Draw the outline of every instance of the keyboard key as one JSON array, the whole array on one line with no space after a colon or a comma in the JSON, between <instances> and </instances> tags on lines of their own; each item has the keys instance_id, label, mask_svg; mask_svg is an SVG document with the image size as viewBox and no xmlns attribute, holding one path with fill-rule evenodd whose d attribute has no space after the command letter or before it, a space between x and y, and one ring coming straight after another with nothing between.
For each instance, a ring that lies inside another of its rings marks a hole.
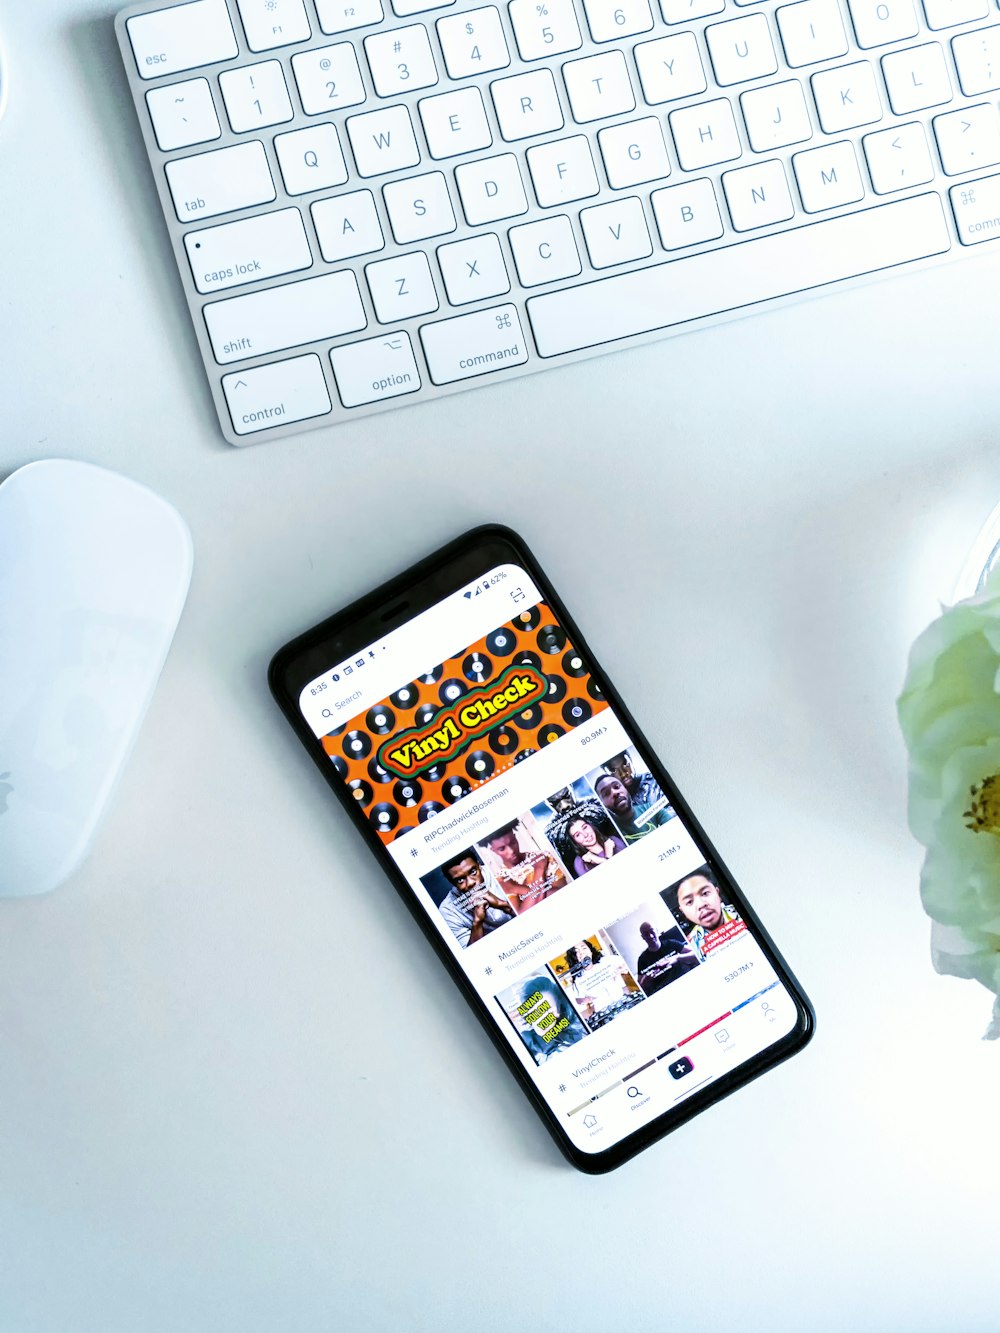
<instances>
[{"instance_id":1,"label":"keyboard key","mask_svg":"<svg viewBox=\"0 0 1000 1333\"><path fill-rule=\"evenodd\" d=\"M779 160L769 160L723 173L721 179L734 229L741 232L788 220L795 214L783 166Z\"/></svg>"},{"instance_id":2,"label":"keyboard key","mask_svg":"<svg viewBox=\"0 0 1000 1333\"><path fill-rule=\"evenodd\" d=\"M617 49L595 56L568 62L563 67L563 74L574 119L580 124L630 111L635 108L635 99L623 53Z\"/></svg>"},{"instance_id":3,"label":"keyboard key","mask_svg":"<svg viewBox=\"0 0 1000 1333\"><path fill-rule=\"evenodd\" d=\"M661 0L661 9L664 22L671 25L687 23L699 18L713 15L723 11L725 7L725 0Z\"/></svg>"},{"instance_id":4,"label":"keyboard key","mask_svg":"<svg viewBox=\"0 0 1000 1333\"><path fill-rule=\"evenodd\" d=\"M498 238L494 233L487 233L466 240L441 246L437 253L449 302L455 306L505 294L510 291L510 280Z\"/></svg>"},{"instance_id":5,"label":"keyboard key","mask_svg":"<svg viewBox=\"0 0 1000 1333\"><path fill-rule=\"evenodd\" d=\"M647 103L654 105L700 93L706 90L707 84L696 38L690 31L636 45L634 49L643 95Z\"/></svg>"},{"instance_id":6,"label":"keyboard key","mask_svg":"<svg viewBox=\"0 0 1000 1333\"><path fill-rule=\"evenodd\" d=\"M848 129L876 122L882 118L883 110L873 70L868 61L861 61L812 75L812 87L821 125L826 134L836 134Z\"/></svg>"},{"instance_id":7,"label":"keyboard key","mask_svg":"<svg viewBox=\"0 0 1000 1333\"><path fill-rule=\"evenodd\" d=\"M515 263L522 286L530 287L577 275L583 271L571 224L568 216L559 215L509 229L509 238Z\"/></svg>"},{"instance_id":8,"label":"keyboard key","mask_svg":"<svg viewBox=\"0 0 1000 1333\"><path fill-rule=\"evenodd\" d=\"M363 40L376 91L383 99L437 84L438 75L426 28L421 23L369 36Z\"/></svg>"},{"instance_id":9,"label":"keyboard key","mask_svg":"<svg viewBox=\"0 0 1000 1333\"><path fill-rule=\"evenodd\" d=\"M523 364L528 358L517 309L512 305L504 305L493 309L457 317L421 327L420 334L431 378L435 384L445 384L489 373L509 366Z\"/></svg>"},{"instance_id":10,"label":"keyboard key","mask_svg":"<svg viewBox=\"0 0 1000 1333\"><path fill-rule=\"evenodd\" d=\"M222 384L236 434L245 435L328 414L332 406L319 358L314 353L304 356L252 369L243 369L223 377Z\"/></svg>"},{"instance_id":11,"label":"keyboard key","mask_svg":"<svg viewBox=\"0 0 1000 1333\"><path fill-rule=\"evenodd\" d=\"M601 129L598 138L609 182L613 189L622 189L665 178L670 175L670 166L660 122L655 116Z\"/></svg>"},{"instance_id":12,"label":"keyboard key","mask_svg":"<svg viewBox=\"0 0 1000 1333\"><path fill-rule=\"evenodd\" d=\"M591 264L596 270L647 257L652 254L652 246L641 202L635 196L583 209L579 217Z\"/></svg>"},{"instance_id":13,"label":"keyboard key","mask_svg":"<svg viewBox=\"0 0 1000 1333\"><path fill-rule=\"evenodd\" d=\"M331 263L383 250L385 242L372 193L366 189L315 202L310 208L323 259Z\"/></svg>"},{"instance_id":14,"label":"keyboard key","mask_svg":"<svg viewBox=\"0 0 1000 1333\"><path fill-rule=\"evenodd\" d=\"M802 2L783 6L777 9L776 16L788 66L796 68L843 56L849 49L840 9L835 0L802 0Z\"/></svg>"},{"instance_id":15,"label":"keyboard key","mask_svg":"<svg viewBox=\"0 0 1000 1333\"><path fill-rule=\"evenodd\" d=\"M490 85L502 136L510 142L562 128L564 121L552 73L548 68L496 81Z\"/></svg>"},{"instance_id":16,"label":"keyboard key","mask_svg":"<svg viewBox=\"0 0 1000 1333\"><path fill-rule=\"evenodd\" d=\"M126 25L140 77L150 79L220 62L238 56L239 49L225 0L195 0L194 3L159 10L128 19Z\"/></svg>"},{"instance_id":17,"label":"keyboard key","mask_svg":"<svg viewBox=\"0 0 1000 1333\"><path fill-rule=\"evenodd\" d=\"M398 17L405 17L453 5L456 0L392 0L393 10Z\"/></svg>"},{"instance_id":18,"label":"keyboard key","mask_svg":"<svg viewBox=\"0 0 1000 1333\"><path fill-rule=\"evenodd\" d=\"M394 106L386 109L354 116L347 119L346 125L359 175L370 177L414 166L420 162L420 156L408 110L405 106Z\"/></svg>"},{"instance_id":19,"label":"keyboard key","mask_svg":"<svg viewBox=\"0 0 1000 1333\"><path fill-rule=\"evenodd\" d=\"M293 112L281 64L275 60L225 72L220 75L220 87L232 129L237 133L251 131L292 120Z\"/></svg>"},{"instance_id":20,"label":"keyboard key","mask_svg":"<svg viewBox=\"0 0 1000 1333\"><path fill-rule=\"evenodd\" d=\"M847 0L858 43L863 48L871 48L916 36L919 30L913 0Z\"/></svg>"},{"instance_id":21,"label":"keyboard key","mask_svg":"<svg viewBox=\"0 0 1000 1333\"><path fill-rule=\"evenodd\" d=\"M956 26L960 24L985 18L989 15L991 7L990 0L923 0L924 7L929 27L936 30Z\"/></svg>"},{"instance_id":22,"label":"keyboard key","mask_svg":"<svg viewBox=\"0 0 1000 1333\"><path fill-rule=\"evenodd\" d=\"M918 123L911 123L867 135L862 139L874 190L881 195L930 182L934 175L934 169L923 126Z\"/></svg>"},{"instance_id":23,"label":"keyboard key","mask_svg":"<svg viewBox=\"0 0 1000 1333\"><path fill-rule=\"evenodd\" d=\"M712 182L706 178L697 180L653 192L651 198L662 245L672 251L721 237L724 230Z\"/></svg>"},{"instance_id":24,"label":"keyboard key","mask_svg":"<svg viewBox=\"0 0 1000 1333\"><path fill-rule=\"evenodd\" d=\"M510 153L456 167L456 179L466 219L470 225L480 225L527 213L528 205L517 159Z\"/></svg>"},{"instance_id":25,"label":"keyboard key","mask_svg":"<svg viewBox=\"0 0 1000 1333\"><path fill-rule=\"evenodd\" d=\"M377 317L381 323L392 323L437 310L439 304L426 254L421 251L399 256L367 265L365 270Z\"/></svg>"},{"instance_id":26,"label":"keyboard key","mask_svg":"<svg viewBox=\"0 0 1000 1333\"><path fill-rule=\"evenodd\" d=\"M385 14L380 0L315 0L321 30L328 35L333 35L381 22Z\"/></svg>"},{"instance_id":27,"label":"keyboard key","mask_svg":"<svg viewBox=\"0 0 1000 1333\"><path fill-rule=\"evenodd\" d=\"M727 99L715 99L670 113L670 124L681 166L687 172L741 157L742 149L731 105Z\"/></svg>"},{"instance_id":28,"label":"keyboard key","mask_svg":"<svg viewBox=\"0 0 1000 1333\"><path fill-rule=\"evenodd\" d=\"M307 115L327 114L343 108L361 104L367 99L355 48L349 43L339 43L292 56L292 67L303 108Z\"/></svg>"},{"instance_id":29,"label":"keyboard key","mask_svg":"<svg viewBox=\"0 0 1000 1333\"><path fill-rule=\"evenodd\" d=\"M960 241L964 245L973 245L1000 238L1000 175L976 181L971 181L952 187L950 195Z\"/></svg>"},{"instance_id":30,"label":"keyboard key","mask_svg":"<svg viewBox=\"0 0 1000 1333\"><path fill-rule=\"evenodd\" d=\"M309 39L312 35L303 0L236 0L250 49L255 52L269 50Z\"/></svg>"},{"instance_id":31,"label":"keyboard key","mask_svg":"<svg viewBox=\"0 0 1000 1333\"><path fill-rule=\"evenodd\" d=\"M653 19L648 0L582 0L593 39L598 44L649 31L653 26Z\"/></svg>"},{"instance_id":32,"label":"keyboard key","mask_svg":"<svg viewBox=\"0 0 1000 1333\"><path fill-rule=\"evenodd\" d=\"M808 140L813 132L802 88L798 80L789 80L745 92L741 96L741 105L751 145L755 152L765 152Z\"/></svg>"},{"instance_id":33,"label":"keyboard key","mask_svg":"<svg viewBox=\"0 0 1000 1333\"><path fill-rule=\"evenodd\" d=\"M817 288L857 274L868 273L949 251L951 242L939 197L934 192L722 248L528 299L527 308L539 353L547 358L686 323L691 320L745 308L787 294Z\"/></svg>"},{"instance_id":34,"label":"keyboard key","mask_svg":"<svg viewBox=\"0 0 1000 1333\"><path fill-rule=\"evenodd\" d=\"M301 216L297 208L289 208L186 234L184 241L198 292L206 293L273 277L310 267L312 259Z\"/></svg>"},{"instance_id":35,"label":"keyboard key","mask_svg":"<svg viewBox=\"0 0 1000 1333\"><path fill-rule=\"evenodd\" d=\"M420 115L431 156L439 160L486 148L492 145L492 136L479 89L473 87L421 100L419 104Z\"/></svg>"},{"instance_id":36,"label":"keyboard key","mask_svg":"<svg viewBox=\"0 0 1000 1333\"><path fill-rule=\"evenodd\" d=\"M164 151L170 151L217 139L221 136L221 129L210 87L206 79L200 78L149 90L145 97L159 148Z\"/></svg>"},{"instance_id":37,"label":"keyboard key","mask_svg":"<svg viewBox=\"0 0 1000 1333\"><path fill-rule=\"evenodd\" d=\"M721 86L727 86L770 75L777 71L777 63L766 16L761 13L754 13L725 23L713 24L706 27L705 34L717 83Z\"/></svg>"},{"instance_id":38,"label":"keyboard key","mask_svg":"<svg viewBox=\"0 0 1000 1333\"><path fill-rule=\"evenodd\" d=\"M600 192L589 141L585 136L579 135L531 148L527 153L527 160L537 199L541 207L550 207L593 196Z\"/></svg>"},{"instance_id":39,"label":"keyboard key","mask_svg":"<svg viewBox=\"0 0 1000 1333\"><path fill-rule=\"evenodd\" d=\"M892 109L896 115L904 115L951 101L953 93L943 51L939 43L929 43L895 52L882 58L882 67Z\"/></svg>"},{"instance_id":40,"label":"keyboard key","mask_svg":"<svg viewBox=\"0 0 1000 1333\"><path fill-rule=\"evenodd\" d=\"M1000 122L996 108L988 103L937 116L933 123L943 167L946 174L951 175L991 166L1000 162Z\"/></svg>"},{"instance_id":41,"label":"keyboard key","mask_svg":"<svg viewBox=\"0 0 1000 1333\"><path fill-rule=\"evenodd\" d=\"M342 271L210 304L204 308L205 319L216 360L221 364L264 355L364 329L367 321L354 272Z\"/></svg>"},{"instance_id":42,"label":"keyboard key","mask_svg":"<svg viewBox=\"0 0 1000 1333\"><path fill-rule=\"evenodd\" d=\"M960 35L952 40L952 47L962 90L966 96L977 96L1000 88L1000 25Z\"/></svg>"},{"instance_id":43,"label":"keyboard key","mask_svg":"<svg viewBox=\"0 0 1000 1333\"><path fill-rule=\"evenodd\" d=\"M847 140L794 154L792 162L803 206L807 212L814 213L860 201L865 193L853 145Z\"/></svg>"},{"instance_id":44,"label":"keyboard key","mask_svg":"<svg viewBox=\"0 0 1000 1333\"><path fill-rule=\"evenodd\" d=\"M523 61L542 59L578 49L583 44L572 0L544 0L543 4L535 0L511 0L509 11L519 52Z\"/></svg>"},{"instance_id":45,"label":"keyboard key","mask_svg":"<svg viewBox=\"0 0 1000 1333\"><path fill-rule=\"evenodd\" d=\"M189 222L275 200L276 192L263 145L258 140L191 156L167 163L165 170L178 219L182 222Z\"/></svg>"},{"instance_id":46,"label":"keyboard key","mask_svg":"<svg viewBox=\"0 0 1000 1333\"><path fill-rule=\"evenodd\" d=\"M498 10L491 6L440 19L436 25L449 77L455 79L467 77L507 67L510 63L510 57Z\"/></svg>"},{"instance_id":47,"label":"keyboard key","mask_svg":"<svg viewBox=\"0 0 1000 1333\"><path fill-rule=\"evenodd\" d=\"M386 206L395 240L399 244L407 244L453 232L457 226L445 178L439 171L387 184L383 189Z\"/></svg>"},{"instance_id":48,"label":"keyboard key","mask_svg":"<svg viewBox=\"0 0 1000 1333\"><path fill-rule=\"evenodd\" d=\"M275 136L274 142L286 192L291 195L305 194L337 186L346 182L349 175L335 126L329 122Z\"/></svg>"},{"instance_id":49,"label":"keyboard key","mask_svg":"<svg viewBox=\"0 0 1000 1333\"><path fill-rule=\"evenodd\" d=\"M408 334L401 331L332 349L330 356L339 395L344 406L350 408L415 392L422 386Z\"/></svg>"}]
</instances>

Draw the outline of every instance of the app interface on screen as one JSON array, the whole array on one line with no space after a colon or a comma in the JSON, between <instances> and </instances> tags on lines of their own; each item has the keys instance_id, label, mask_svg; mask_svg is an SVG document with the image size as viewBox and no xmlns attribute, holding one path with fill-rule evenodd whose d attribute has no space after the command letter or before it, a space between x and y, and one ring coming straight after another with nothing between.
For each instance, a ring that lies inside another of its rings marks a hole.
<instances>
[{"instance_id":1,"label":"app interface on screen","mask_svg":"<svg viewBox=\"0 0 1000 1333\"><path fill-rule=\"evenodd\" d=\"M503 564L317 678L300 693L299 708L342 779L404 876L413 894L465 971L521 1062L579 1149L603 1151L793 1030L796 1006L733 904L589 672L589 667L523 568Z\"/></svg>"}]
</instances>

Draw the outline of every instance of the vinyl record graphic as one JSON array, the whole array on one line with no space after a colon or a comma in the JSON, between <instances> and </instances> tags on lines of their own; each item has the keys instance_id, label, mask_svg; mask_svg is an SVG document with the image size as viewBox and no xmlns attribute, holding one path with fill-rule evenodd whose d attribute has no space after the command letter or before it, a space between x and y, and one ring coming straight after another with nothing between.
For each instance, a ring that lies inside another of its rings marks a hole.
<instances>
[{"instance_id":1,"label":"vinyl record graphic","mask_svg":"<svg viewBox=\"0 0 1000 1333\"><path fill-rule=\"evenodd\" d=\"M512 728L505 726L494 729L488 733L487 738L490 748L495 753L501 755L507 755L515 751L520 743L520 738Z\"/></svg>"},{"instance_id":2,"label":"vinyl record graphic","mask_svg":"<svg viewBox=\"0 0 1000 1333\"><path fill-rule=\"evenodd\" d=\"M545 703L551 705L559 702L565 697L568 687L566 682L562 677L555 675L547 676L548 686L545 698Z\"/></svg>"},{"instance_id":3,"label":"vinyl record graphic","mask_svg":"<svg viewBox=\"0 0 1000 1333\"><path fill-rule=\"evenodd\" d=\"M342 743L343 755L349 760L354 761L365 758L371 753L373 746L372 739L366 732L359 730L353 730L345 734Z\"/></svg>"},{"instance_id":4,"label":"vinyl record graphic","mask_svg":"<svg viewBox=\"0 0 1000 1333\"><path fill-rule=\"evenodd\" d=\"M371 807L368 817L378 833L388 833L399 823L399 813L394 805L385 802L381 802Z\"/></svg>"},{"instance_id":5,"label":"vinyl record graphic","mask_svg":"<svg viewBox=\"0 0 1000 1333\"><path fill-rule=\"evenodd\" d=\"M462 663L462 672L466 679L477 684L482 684L491 678L494 669L491 659L483 654L477 653L472 653L465 658Z\"/></svg>"},{"instance_id":6,"label":"vinyl record graphic","mask_svg":"<svg viewBox=\"0 0 1000 1333\"><path fill-rule=\"evenodd\" d=\"M372 758L367 766L367 772L371 781L376 784L382 785L393 780L393 775L391 774L379 764L377 758Z\"/></svg>"},{"instance_id":7,"label":"vinyl record graphic","mask_svg":"<svg viewBox=\"0 0 1000 1333\"><path fill-rule=\"evenodd\" d=\"M563 705L562 712L563 717L569 727L579 726L592 717L593 709L588 701L578 698L571 698Z\"/></svg>"},{"instance_id":8,"label":"vinyl record graphic","mask_svg":"<svg viewBox=\"0 0 1000 1333\"><path fill-rule=\"evenodd\" d=\"M467 692L468 687L465 682L454 678L449 678L441 683L438 689L438 695L443 705L447 706L455 702Z\"/></svg>"},{"instance_id":9,"label":"vinyl record graphic","mask_svg":"<svg viewBox=\"0 0 1000 1333\"><path fill-rule=\"evenodd\" d=\"M579 653L575 649L571 649L562 657L562 670L570 677L578 678L588 674L588 668Z\"/></svg>"},{"instance_id":10,"label":"vinyl record graphic","mask_svg":"<svg viewBox=\"0 0 1000 1333\"><path fill-rule=\"evenodd\" d=\"M451 776L444 782L442 792L445 800L448 804L452 804L468 794L472 787L466 779L460 776Z\"/></svg>"},{"instance_id":11,"label":"vinyl record graphic","mask_svg":"<svg viewBox=\"0 0 1000 1333\"><path fill-rule=\"evenodd\" d=\"M565 734L565 728L559 726L555 724L547 724L538 731L538 741L544 747Z\"/></svg>"},{"instance_id":12,"label":"vinyl record graphic","mask_svg":"<svg viewBox=\"0 0 1000 1333\"><path fill-rule=\"evenodd\" d=\"M368 731L378 735L386 735L393 731L396 724L395 714L385 705L378 705L367 712L365 720Z\"/></svg>"},{"instance_id":13,"label":"vinyl record graphic","mask_svg":"<svg viewBox=\"0 0 1000 1333\"><path fill-rule=\"evenodd\" d=\"M492 776L496 768L496 761L493 755L483 750L478 749L473 751L466 757L464 766L465 770L474 781L481 782Z\"/></svg>"},{"instance_id":14,"label":"vinyl record graphic","mask_svg":"<svg viewBox=\"0 0 1000 1333\"><path fill-rule=\"evenodd\" d=\"M510 655L515 649L517 645L517 638L513 631L506 627L501 627L486 638L486 649L497 657L505 657Z\"/></svg>"},{"instance_id":15,"label":"vinyl record graphic","mask_svg":"<svg viewBox=\"0 0 1000 1333\"><path fill-rule=\"evenodd\" d=\"M348 767L345 761L340 755L335 754L330 756L331 761L336 771L342 780L346 780L348 775Z\"/></svg>"},{"instance_id":16,"label":"vinyl record graphic","mask_svg":"<svg viewBox=\"0 0 1000 1333\"><path fill-rule=\"evenodd\" d=\"M559 652L566 646L566 634L561 628L555 625L549 624L540 629L536 636L536 641L542 652L548 655L553 655Z\"/></svg>"},{"instance_id":17,"label":"vinyl record graphic","mask_svg":"<svg viewBox=\"0 0 1000 1333\"><path fill-rule=\"evenodd\" d=\"M442 803L435 801L428 801L421 806L418 812L418 822L423 823L446 808Z\"/></svg>"},{"instance_id":18,"label":"vinyl record graphic","mask_svg":"<svg viewBox=\"0 0 1000 1333\"><path fill-rule=\"evenodd\" d=\"M348 782L348 787L354 800L363 807L369 804L373 796L373 789L368 783L361 779L354 779Z\"/></svg>"},{"instance_id":19,"label":"vinyl record graphic","mask_svg":"<svg viewBox=\"0 0 1000 1333\"><path fill-rule=\"evenodd\" d=\"M416 726L422 728L430 724L437 716L439 708L432 704L428 703L420 706L414 715L414 721Z\"/></svg>"},{"instance_id":20,"label":"vinyl record graphic","mask_svg":"<svg viewBox=\"0 0 1000 1333\"><path fill-rule=\"evenodd\" d=\"M419 701L419 688L415 685L406 685L390 696L391 703L398 709L405 710L412 709Z\"/></svg>"},{"instance_id":21,"label":"vinyl record graphic","mask_svg":"<svg viewBox=\"0 0 1000 1333\"><path fill-rule=\"evenodd\" d=\"M422 798L423 792L419 783L411 779L405 779L396 782L392 790L393 799L397 805L408 808L417 805Z\"/></svg>"},{"instance_id":22,"label":"vinyl record graphic","mask_svg":"<svg viewBox=\"0 0 1000 1333\"><path fill-rule=\"evenodd\" d=\"M432 685L441 679L444 672L444 665L438 665L419 677L413 688L416 688L420 685Z\"/></svg>"},{"instance_id":23,"label":"vinyl record graphic","mask_svg":"<svg viewBox=\"0 0 1000 1333\"><path fill-rule=\"evenodd\" d=\"M534 629L541 623L541 606L535 606L519 613L510 624L511 629L520 634Z\"/></svg>"},{"instance_id":24,"label":"vinyl record graphic","mask_svg":"<svg viewBox=\"0 0 1000 1333\"><path fill-rule=\"evenodd\" d=\"M603 704L605 701L605 697L597 681L593 677L589 677L587 684L587 693L593 699Z\"/></svg>"},{"instance_id":25,"label":"vinyl record graphic","mask_svg":"<svg viewBox=\"0 0 1000 1333\"><path fill-rule=\"evenodd\" d=\"M533 704L514 715L515 725L522 730L530 730L536 727L541 723L543 716L541 706Z\"/></svg>"}]
</instances>

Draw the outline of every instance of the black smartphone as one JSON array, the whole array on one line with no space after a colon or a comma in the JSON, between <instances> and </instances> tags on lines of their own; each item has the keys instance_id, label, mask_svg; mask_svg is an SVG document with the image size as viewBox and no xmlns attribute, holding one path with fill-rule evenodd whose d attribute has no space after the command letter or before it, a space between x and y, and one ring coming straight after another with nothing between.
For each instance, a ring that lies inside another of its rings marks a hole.
<instances>
[{"instance_id":1,"label":"black smartphone","mask_svg":"<svg viewBox=\"0 0 1000 1333\"><path fill-rule=\"evenodd\" d=\"M802 1048L814 1030L812 1007L676 787L652 751L523 541L504 526L476 528L279 650L270 665L269 681L276 700L562 1150L584 1172L610 1170L698 1112Z\"/></svg>"}]
</instances>

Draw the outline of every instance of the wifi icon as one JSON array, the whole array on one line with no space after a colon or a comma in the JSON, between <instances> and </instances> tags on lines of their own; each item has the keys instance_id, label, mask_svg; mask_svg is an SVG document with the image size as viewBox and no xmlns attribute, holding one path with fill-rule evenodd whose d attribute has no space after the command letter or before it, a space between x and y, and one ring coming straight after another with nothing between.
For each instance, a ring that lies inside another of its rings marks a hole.
<instances>
[{"instance_id":1,"label":"wifi icon","mask_svg":"<svg viewBox=\"0 0 1000 1333\"><path fill-rule=\"evenodd\" d=\"M467 599L471 598L473 594L473 590L468 590L464 592L464 597Z\"/></svg>"}]
</instances>

